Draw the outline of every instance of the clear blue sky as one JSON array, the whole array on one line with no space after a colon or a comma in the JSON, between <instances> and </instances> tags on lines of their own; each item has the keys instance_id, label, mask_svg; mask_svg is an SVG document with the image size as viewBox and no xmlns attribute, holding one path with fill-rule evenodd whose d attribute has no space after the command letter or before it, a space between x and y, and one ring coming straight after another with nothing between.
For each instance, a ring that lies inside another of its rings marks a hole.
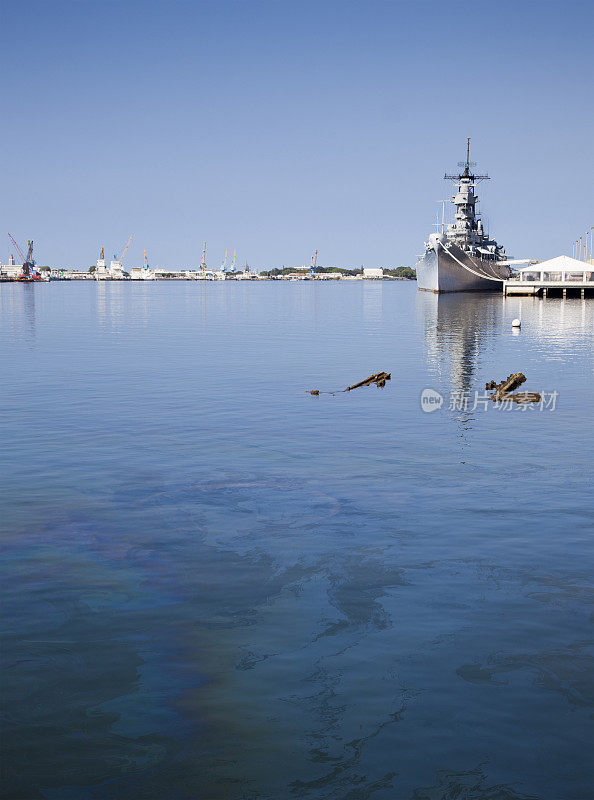
<instances>
[{"instance_id":1,"label":"clear blue sky","mask_svg":"<svg viewBox=\"0 0 594 800\"><path fill-rule=\"evenodd\" d=\"M126 265L140 264L144 246L155 265L195 265L206 238L210 266L220 264L226 248L258 267L307 263L317 247L321 264L394 265L413 263L431 229L439 202L450 195L442 175L464 157L466 136L472 136L472 156L493 179L480 187L492 234L515 256L550 257L569 250L571 241L594 222L594 3L587 1L407 2L368 0L223 0L183 2L67 0L6 0L2 6L1 260L9 256L8 230L22 243L34 238L38 264L91 265L102 243L110 256L134 233Z\"/></svg>"}]
</instances>

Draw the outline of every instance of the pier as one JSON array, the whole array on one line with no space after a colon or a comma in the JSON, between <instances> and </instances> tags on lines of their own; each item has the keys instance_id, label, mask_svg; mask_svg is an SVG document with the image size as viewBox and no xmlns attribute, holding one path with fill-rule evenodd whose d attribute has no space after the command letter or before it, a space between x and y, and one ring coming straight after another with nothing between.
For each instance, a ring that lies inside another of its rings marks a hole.
<instances>
[{"instance_id":1,"label":"pier","mask_svg":"<svg viewBox=\"0 0 594 800\"><path fill-rule=\"evenodd\" d=\"M516 276L504 282L503 291L506 296L517 295L568 297L585 297L594 295L594 263L582 261L565 256L560 256L553 259L526 267L518 272Z\"/></svg>"}]
</instances>

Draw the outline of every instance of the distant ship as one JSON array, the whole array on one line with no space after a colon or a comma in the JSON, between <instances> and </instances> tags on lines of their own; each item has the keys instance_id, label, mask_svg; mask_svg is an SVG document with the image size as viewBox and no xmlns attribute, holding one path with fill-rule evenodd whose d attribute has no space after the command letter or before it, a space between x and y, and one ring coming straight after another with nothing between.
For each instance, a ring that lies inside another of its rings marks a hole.
<instances>
[{"instance_id":1,"label":"distant ship","mask_svg":"<svg viewBox=\"0 0 594 800\"><path fill-rule=\"evenodd\" d=\"M426 252L416 265L418 289L435 292L491 291L501 289L503 281L511 275L504 248L486 234L476 206L478 198L475 193L475 184L489 176L473 174L470 159L470 139L467 140L467 162L459 162L464 171L456 175L445 175L443 179L454 180L458 192L453 196L452 201L456 208L454 221L445 227L442 220L441 230L431 234L425 244Z\"/></svg>"}]
</instances>

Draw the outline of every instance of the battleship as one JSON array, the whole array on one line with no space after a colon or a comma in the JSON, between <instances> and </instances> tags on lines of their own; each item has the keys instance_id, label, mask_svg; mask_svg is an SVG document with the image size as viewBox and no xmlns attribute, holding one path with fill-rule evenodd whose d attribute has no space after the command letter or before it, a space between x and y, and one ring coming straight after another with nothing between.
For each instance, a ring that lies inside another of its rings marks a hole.
<instances>
[{"instance_id":1,"label":"battleship","mask_svg":"<svg viewBox=\"0 0 594 800\"><path fill-rule=\"evenodd\" d=\"M458 165L464 171L454 175L445 174L444 179L454 181L458 192L451 198L455 208L454 220L446 227L442 219L441 229L430 235L425 245L426 251L416 265L418 289L438 293L453 292L501 290L503 281L510 277L509 263L503 248L485 232L480 213L475 206L478 200L475 190L477 182L489 179L488 175L473 174L473 165L470 161L470 140L468 138L466 160Z\"/></svg>"}]
</instances>

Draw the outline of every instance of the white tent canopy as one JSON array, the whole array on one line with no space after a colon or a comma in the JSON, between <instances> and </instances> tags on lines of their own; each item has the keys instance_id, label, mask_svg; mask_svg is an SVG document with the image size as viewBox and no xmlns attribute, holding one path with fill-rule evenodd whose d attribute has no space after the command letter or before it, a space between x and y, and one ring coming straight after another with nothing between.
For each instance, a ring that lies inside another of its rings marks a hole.
<instances>
[{"instance_id":1,"label":"white tent canopy","mask_svg":"<svg viewBox=\"0 0 594 800\"><path fill-rule=\"evenodd\" d=\"M520 273L527 272L539 272L544 271L548 272L579 271L589 270L591 266L587 263L570 257L565 255L560 256L525 267L519 270Z\"/></svg>"}]
</instances>

